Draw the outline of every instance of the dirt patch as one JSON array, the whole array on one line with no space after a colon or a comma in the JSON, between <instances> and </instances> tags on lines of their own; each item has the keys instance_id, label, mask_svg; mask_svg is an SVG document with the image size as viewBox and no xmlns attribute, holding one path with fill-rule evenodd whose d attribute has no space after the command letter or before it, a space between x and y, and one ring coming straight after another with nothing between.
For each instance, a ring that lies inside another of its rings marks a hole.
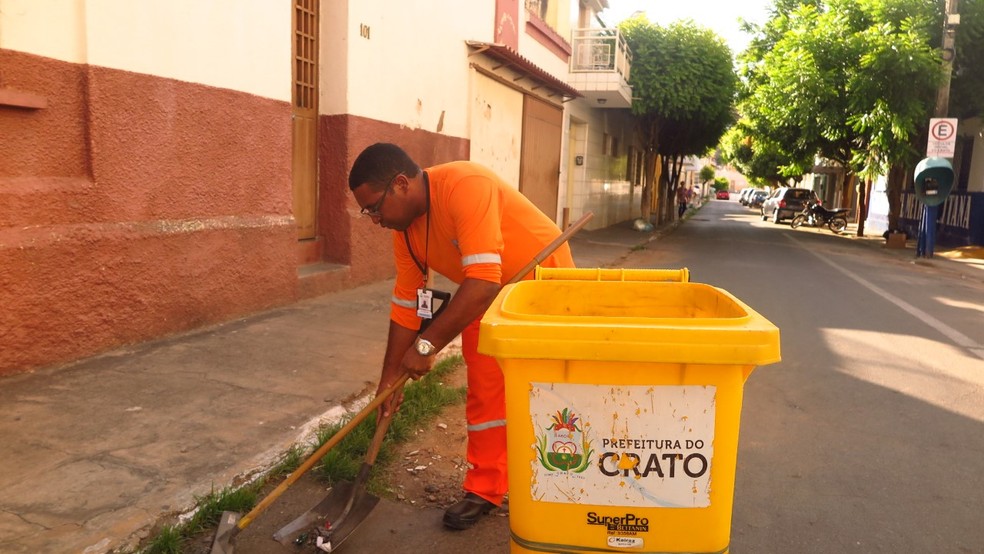
<instances>
[{"instance_id":1,"label":"dirt patch","mask_svg":"<svg viewBox=\"0 0 984 554\"><path fill-rule=\"evenodd\" d=\"M388 490L380 503L338 551L344 554L354 554L383 551L404 552L411 542L418 541L423 550L434 553L456 553L480 544L490 552L504 552L508 550L508 513L506 509L496 510L472 530L461 532L448 531L440 524L444 509L462 498L461 488L467 468L465 406L463 402L444 409L438 416L417 430L409 441L397 445L395 458L383 469L382 478ZM273 554L281 552L320 552L312 546L282 546L271 538L273 533L316 504L328 494L327 485L314 475L309 473L299 479L259 517L235 539L235 554ZM183 552L195 554L210 552L212 532L189 542ZM448 387L464 387L467 380L465 365L461 365L445 375L444 382Z\"/></svg>"},{"instance_id":2,"label":"dirt patch","mask_svg":"<svg viewBox=\"0 0 984 554\"><path fill-rule=\"evenodd\" d=\"M418 429L411 440L397 446L397 456L382 473L383 481L388 485L395 500L417 506L445 508L462 498L462 485L467 468L466 453L467 434L464 402L447 408L424 428ZM467 381L465 368L463 364L445 377L445 384L453 388L465 386Z\"/></svg>"}]
</instances>

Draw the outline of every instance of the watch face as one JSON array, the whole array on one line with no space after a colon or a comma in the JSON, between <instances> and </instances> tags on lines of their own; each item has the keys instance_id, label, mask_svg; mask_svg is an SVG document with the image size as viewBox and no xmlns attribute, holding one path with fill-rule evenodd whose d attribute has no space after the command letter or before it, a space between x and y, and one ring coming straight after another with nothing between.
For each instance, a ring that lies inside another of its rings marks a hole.
<instances>
[{"instance_id":1,"label":"watch face","mask_svg":"<svg viewBox=\"0 0 984 554\"><path fill-rule=\"evenodd\" d=\"M418 339L416 345L416 349L418 353L424 356L430 355L434 349L434 346L430 342L423 339Z\"/></svg>"}]
</instances>

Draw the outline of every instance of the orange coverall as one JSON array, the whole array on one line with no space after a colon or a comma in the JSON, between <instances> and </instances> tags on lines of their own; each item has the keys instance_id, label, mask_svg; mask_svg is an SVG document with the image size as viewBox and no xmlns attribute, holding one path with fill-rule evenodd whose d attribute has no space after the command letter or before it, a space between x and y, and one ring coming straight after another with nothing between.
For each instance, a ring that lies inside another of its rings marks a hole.
<instances>
[{"instance_id":1,"label":"orange coverall","mask_svg":"<svg viewBox=\"0 0 984 554\"><path fill-rule=\"evenodd\" d=\"M429 240L426 215L415 220L407 231L413 255L409 252L403 232L393 232L393 244L397 273L391 308L391 320L411 330L419 328L420 319L416 314L417 289L423 286L423 274L414 260L459 284L467 277L501 283L511 278L561 233L558 227L525 197L484 166L469 161L457 161L425 169L429 183L430 207ZM505 399L503 375L495 359L477 352L479 320L475 320L461 333L463 354L467 367L468 386L466 412L468 427L467 461L472 465L466 474L463 488L499 506L508 490L507 475ZM574 267L569 247L566 243L540 264L544 267Z\"/></svg>"}]
</instances>

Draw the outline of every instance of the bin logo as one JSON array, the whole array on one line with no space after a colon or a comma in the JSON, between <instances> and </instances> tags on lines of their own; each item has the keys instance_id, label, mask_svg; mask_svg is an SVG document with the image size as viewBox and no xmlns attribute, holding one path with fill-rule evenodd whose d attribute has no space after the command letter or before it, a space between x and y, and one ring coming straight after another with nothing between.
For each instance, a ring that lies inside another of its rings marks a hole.
<instances>
[{"instance_id":1,"label":"bin logo","mask_svg":"<svg viewBox=\"0 0 984 554\"><path fill-rule=\"evenodd\" d=\"M567 407L551 416L552 421L543 434L539 436L536 448L540 464L549 471L565 471L577 473L583 472L590 464L590 458L593 452L591 448L591 441L587 440L582 429L577 423L579 419L572 410Z\"/></svg>"},{"instance_id":2,"label":"bin logo","mask_svg":"<svg viewBox=\"0 0 984 554\"><path fill-rule=\"evenodd\" d=\"M524 468L528 466L530 494L534 501L603 506L631 506L635 508L705 508L711 505L711 484L717 415L717 387L713 385L631 385L529 382L529 417L527 425L520 426L526 434L522 440L527 445ZM725 491L731 486L727 474L714 484L718 490Z\"/></svg>"}]
</instances>

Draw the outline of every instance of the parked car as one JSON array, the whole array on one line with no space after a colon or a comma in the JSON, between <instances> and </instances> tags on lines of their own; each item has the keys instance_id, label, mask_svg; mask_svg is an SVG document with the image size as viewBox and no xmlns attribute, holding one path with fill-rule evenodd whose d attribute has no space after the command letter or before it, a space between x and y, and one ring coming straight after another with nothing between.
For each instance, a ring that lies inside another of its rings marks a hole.
<instances>
[{"instance_id":1,"label":"parked car","mask_svg":"<svg viewBox=\"0 0 984 554\"><path fill-rule=\"evenodd\" d=\"M751 208L761 208L764 201L769 195L769 191L761 189L757 189L751 194L750 194L746 202L746 205Z\"/></svg>"},{"instance_id":2,"label":"parked car","mask_svg":"<svg viewBox=\"0 0 984 554\"><path fill-rule=\"evenodd\" d=\"M821 202L813 190L802 188L780 187L763 201L761 209L762 221L770 219L777 224L784 219L790 219L801 211L807 202Z\"/></svg>"},{"instance_id":3,"label":"parked car","mask_svg":"<svg viewBox=\"0 0 984 554\"><path fill-rule=\"evenodd\" d=\"M756 191L762 190L752 187L747 187L741 191L739 195L739 203L743 205L748 206L753 195Z\"/></svg>"},{"instance_id":4,"label":"parked car","mask_svg":"<svg viewBox=\"0 0 984 554\"><path fill-rule=\"evenodd\" d=\"M726 200L730 200L730 195L728 190L721 190L716 192L716 199Z\"/></svg>"}]
</instances>

